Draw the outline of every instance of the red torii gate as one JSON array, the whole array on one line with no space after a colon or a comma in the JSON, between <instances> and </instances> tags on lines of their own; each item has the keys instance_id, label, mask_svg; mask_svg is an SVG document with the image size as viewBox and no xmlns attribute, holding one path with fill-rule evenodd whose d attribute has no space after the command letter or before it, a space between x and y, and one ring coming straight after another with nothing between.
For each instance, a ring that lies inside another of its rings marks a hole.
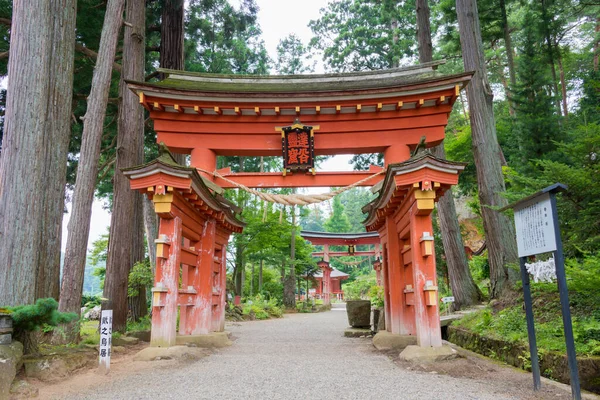
<instances>
[{"instance_id":1,"label":"red torii gate","mask_svg":"<svg viewBox=\"0 0 600 400\"><path fill-rule=\"evenodd\" d=\"M329 304L332 291L330 257L349 256L372 256L376 257L373 267L377 274L377 281L380 286L382 284L380 262L381 255L379 234L376 232L352 233L340 233L301 231L299 235L314 245L323 246L323 251L319 252L313 252L311 256L322 258L317 264L321 269L323 276L323 294L324 304ZM361 251L355 250L357 245L374 245L373 250ZM347 246L349 251L331 251L329 246Z\"/></svg>"},{"instance_id":2,"label":"red torii gate","mask_svg":"<svg viewBox=\"0 0 600 400\"><path fill-rule=\"evenodd\" d=\"M325 75L289 76L243 76L203 74L161 69L167 78L160 82L128 82L129 88L139 96L140 104L149 111L159 141L178 153L191 154L191 166L198 169L200 175L190 179L189 168L171 165L170 169L163 165L160 173L149 171L131 175L133 187L155 197L160 186L173 189L173 203L188 211L165 213L157 206L157 214L165 216L165 228L160 233L170 239L167 261L176 263L191 249L183 250L176 244L180 227L189 234L189 243L204 243L204 236L215 237L205 223L222 227L219 256L224 256L226 239L231 232L242 229L242 224L232 216L232 207L217 196L222 188L235 188L234 182L253 188L346 186L370 176L381 168L372 167L370 171L328 172L233 173L229 170L218 171L226 180L213 175L218 155L257 156L282 155L280 127L289 125L298 117L305 125L320 129L314 134L314 153L318 155L351 154L383 152L387 169L384 183L375 202L370 205L367 225L370 231L377 231L383 244L384 285L386 289L386 307L392 333L416 335L421 346L440 346L441 342L428 320L438 316L437 304L426 305L427 320L422 317L421 305L435 294L435 273L425 291L420 278L414 281L414 298L419 310L414 321L399 312L410 300L397 295L402 280L395 279L402 274L398 259L408 251L397 244L405 241L404 221L412 221L407 225L409 237L429 232L430 216L422 206L433 207L433 203L449 185L456 184L459 166L429 157L417 172L403 167L423 135L429 148L442 142L449 113L461 90L471 78L472 72L448 75L435 72L439 62L380 71ZM172 302L166 306L161 303L162 298L178 298L178 274L157 274L153 310L154 314L162 307L168 307L170 315L153 321L153 345L171 345L177 341L172 327L178 305ZM413 273L420 274L422 268L435 271L433 256L424 264L417 259L421 256L413 248ZM396 180L410 187L407 197L387 196ZM205 308L214 308L210 302L197 302L193 309L206 316ZM223 330L222 325L202 328L193 331L199 334ZM200 201L190 208L185 195L197 195ZM384 179L380 175L360 185L369 187ZM188 313L186 317L190 324L196 324L197 313ZM210 286L209 279L197 268L201 280ZM161 178L151 184L152 173ZM197 221L194 229L189 229L191 221ZM201 261L202 254L191 253ZM217 304L222 313L224 301ZM220 287L213 280L212 289ZM214 257L202 262L211 264ZM426 222L413 223L414 218ZM389 213L400 219L397 223ZM397 175L407 175L400 181ZM161 279L166 289L161 291ZM416 204L417 212L409 204Z\"/></svg>"}]
</instances>

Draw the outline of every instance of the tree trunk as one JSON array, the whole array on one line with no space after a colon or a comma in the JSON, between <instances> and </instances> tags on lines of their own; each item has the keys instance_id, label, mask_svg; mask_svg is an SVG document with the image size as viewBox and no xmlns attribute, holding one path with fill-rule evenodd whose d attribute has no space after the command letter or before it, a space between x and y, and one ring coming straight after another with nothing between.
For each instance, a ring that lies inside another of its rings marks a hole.
<instances>
[{"instance_id":1,"label":"tree trunk","mask_svg":"<svg viewBox=\"0 0 600 400\"><path fill-rule=\"evenodd\" d=\"M509 271L506 264L517 260L517 255L514 229L511 219L490 207L501 207L507 204L507 200L501 195L506 191L501 166L501 150L497 140L493 108L493 95L487 77L476 0L457 0L456 5L464 66L466 71L476 71L467 88L467 96L470 108L470 118L472 133L472 145L477 172L479 195L487 244L490 269L490 297L499 298L505 289L510 289L510 283L516 281L516 274Z\"/></svg>"},{"instance_id":2,"label":"tree trunk","mask_svg":"<svg viewBox=\"0 0 600 400\"><path fill-rule=\"evenodd\" d=\"M259 265L258 287L259 294L260 293L262 293L263 287L263 261L261 258Z\"/></svg>"},{"instance_id":3,"label":"tree trunk","mask_svg":"<svg viewBox=\"0 0 600 400\"><path fill-rule=\"evenodd\" d=\"M158 218L154 210L154 206L151 200L150 200L145 196L143 196L143 203L144 225L147 243L148 253L149 258L151 267L154 275L155 274L156 264L156 246L155 241L158 237Z\"/></svg>"},{"instance_id":4,"label":"tree trunk","mask_svg":"<svg viewBox=\"0 0 600 400\"><path fill-rule=\"evenodd\" d=\"M562 62L562 57L558 48L557 49L557 62L559 69L561 88L562 98L563 116L568 117L567 92L566 81L565 77L565 73Z\"/></svg>"},{"instance_id":5,"label":"tree trunk","mask_svg":"<svg viewBox=\"0 0 600 400\"><path fill-rule=\"evenodd\" d=\"M251 265L251 269L250 286L250 296L254 296L254 277L255 267L253 262Z\"/></svg>"},{"instance_id":6,"label":"tree trunk","mask_svg":"<svg viewBox=\"0 0 600 400\"><path fill-rule=\"evenodd\" d=\"M290 248L290 272L286 278L284 282L284 305L289 308L295 308L296 303L295 298L296 281L295 270L295 253L296 231L296 223L295 206L292 206L292 226ZM292 191L295 193L295 190Z\"/></svg>"},{"instance_id":7,"label":"tree trunk","mask_svg":"<svg viewBox=\"0 0 600 400\"><path fill-rule=\"evenodd\" d=\"M36 297L41 298L52 297L58 300L60 289L60 261L62 230L62 222L64 210L67 161L71 129L71 116L73 89L74 50L75 38L76 0L56 0L51 2L53 20L51 74L48 78L50 82L50 98L48 104L48 127L46 135L46 141L53 144L45 154L45 181L48 185L42 197L43 205L42 231L39 239L40 251Z\"/></svg>"},{"instance_id":8,"label":"tree trunk","mask_svg":"<svg viewBox=\"0 0 600 400\"><path fill-rule=\"evenodd\" d=\"M82 139L71 213L68 229L68 233L59 305L59 312L74 312L80 314L81 302L93 200L98 170L98 163L101 147L101 141L111 80L111 72L120 30L124 4L125 0L110 0L107 4L107 8L100 43L99 54L95 68L86 113L84 117ZM74 341L77 337L79 332L65 329L67 341Z\"/></svg>"},{"instance_id":9,"label":"tree trunk","mask_svg":"<svg viewBox=\"0 0 600 400\"><path fill-rule=\"evenodd\" d=\"M234 273L233 272L234 278L234 289L235 295L242 296L243 283L242 279L243 261L243 251L239 245L236 248L236 257Z\"/></svg>"},{"instance_id":10,"label":"tree trunk","mask_svg":"<svg viewBox=\"0 0 600 400\"><path fill-rule=\"evenodd\" d=\"M469 305L478 304L482 299L482 293L476 285L472 277L469 267L466 255L456 212L452 190L448 190L438 202L437 208L443 245L448 269L448 276L451 290L455 300L454 306L457 310ZM445 158L445 154L442 143L434 148L434 156L441 158Z\"/></svg>"},{"instance_id":11,"label":"tree trunk","mask_svg":"<svg viewBox=\"0 0 600 400\"><path fill-rule=\"evenodd\" d=\"M503 31L509 74L510 86L506 92L509 108L509 113L513 118L515 115L515 110L513 102L510 95L510 90L513 90L516 86L516 73L514 59L514 51L511 38L507 15L506 4L505 0L500 0L499 4L501 12L501 23ZM502 71L502 76L504 75Z\"/></svg>"},{"instance_id":12,"label":"tree trunk","mask_svg":"<svg viewBox=\"0 0 600 400\"><path fill-rule=\"evenodd\" d=\"M596 73L597 72L599 68L600 44L600 18L599 16L596 20L595 33L595 37L593 49L593 69Z\"/></svg>"},{"instance_id":13,"label":"tree trunk","mask_svg":"<svg viewBox=\"0 0 600 400\"><path fill-rule=\"evenodd\" d=\"M547 51L548 61L550 65L551 69L552 77L552 88L554 92L554 97L557 114L561 116L561 108L560 103L558 86L557 81L558 81L556 71L554 59L554 51L550 32L550 28L551 22L547 12L546 3L547 0L541 0L541 5L542 17Z\"/></svg>"},{"instance_id":14,"label":"tree trunk","mask_svg":"<svg viewBox=\"0 0 600 400\"><path fill-rule=\"evenodd\" d=\"M144 260L144 227L143 204L143 196L139 194L139 200L135 203L134 226L131 255L131 264L132 266ZM146 287L142 285L138 287L138 295L133 297L128 298L129 311L130 317L133 321L137 321L147 315Z\"/></svg>"},{"instance_id":15,"label":"tree trunk","mask_svg":"<svg viewBox=\"0 0 600 400\"><path fill-rule=\"evenodd\" d=\"M445 254L452 291L455 297L455 306L458 307L475 304L481 299L481 293L472 278L465 252L454 203L452 191L448 190L438 203L438 214L440 221L440 227ZM430 14L427 0L416 0L417 25L417 39L419 46L419 62L424 63L432 61L432 46L430 28ZM444 143L433 148L433 155L441 159L445 159Z\"/></svg>"},{"instance_id":16,"label":"tree trunk","mask_svg":"<svg viewBox=\"0 0 600 400\"><path fill-rule=\"evenodd\" d=\"M430 27L430 11L427 0L416 0L417 33L418 48L419 54L419 63L425 63L433 60L433 54Z\"/></svg>"},{"instance_id":17,"label":"tree trunk","mask_svg":"<svg viewBox=\"0 0 600 400\"><path fill-rule=\"evenodd\" d=\"M45 231L49 226L44 222L46 207L43 198L54 186L47 181L58 177L49 176L46 154L53 154L56 144L51 140L49 116L51 98L56 95L50 84L53 60L53 8L50 2L26 1L14 2L12 21L7 96L2 154L0 158L0 261L0 305L13 306L33 303L38 289L39 270L43 247L41 243L47 239ZM59 21L72 28L74 21ZM63 201L55 206L63 209Z\"/></svg>"},{"instance_id":18,"label":"tree trunk","mask_svg":"<svg viewBox=\"0 0 600 400\"><path fill-rule=\"evenodd\" d=\"M184 0L164 0L162 12L162 17L160 51L160 67L169 69L180 70L184 70Z\"/></svg>"},{"instance_id":19,"label":"tree trunk","mask_svg":"<svg viewBox=\"0 0 600 400\"><path fill-rule=\"evenodd\" d=\"M145 0L128 0L126 7L126 19L131 26L125 26L124 33L123 68L120 85L121 101L119 113L117 145L117 156L114 177L114 195L105 279L104 296L107 300L103 302L103 309L113 309L113 331L124 331L126 327L128 306L127 295L128 275L132 266L135 242L139 237L139 225L137 225L136 208L141 203L140 194L131 190L129 186L129 180L122 174L121 169L141 164L143 160L143 110L136 95L127 88L124 80L144 81L145 25Z\"/></svg>"},{"instance_id":20,"label":"tree trunk","mask_svg":"<svg viewBox=\"0 0 600 400\"><path fill-rule=\"evenodd\" d=\"M163 4L161 20L161 30L160 53L159 64L161 68L180 70L184 70L184 0L163 0ZM186 165L186 155L173 153L174 157L177 162L182 165ZM159 79L164 79L164 74L160 73Z\"/></svg>"}]
</instances>

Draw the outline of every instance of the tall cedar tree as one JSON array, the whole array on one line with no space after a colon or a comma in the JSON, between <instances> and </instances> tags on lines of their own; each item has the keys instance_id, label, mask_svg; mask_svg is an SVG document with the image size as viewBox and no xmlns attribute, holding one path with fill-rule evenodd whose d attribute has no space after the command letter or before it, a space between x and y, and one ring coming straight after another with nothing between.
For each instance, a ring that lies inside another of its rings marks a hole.
<instances>
[{"instance_id":1,"label":"tall cedar tree","mask_svg":"<svg viewBox=\"0 0 600 400\"><path fill-rule=\"evenodd\" d=\"M448 268L448 274L452 291L455 298L454 306L458 309L462 307L478 303L482 298L482 294L474 282L470 272L456 212L452 191L450 188L439 201L437 209L439 218L442 239ZM433 61L433 54L430 25L430 13L427 0L416 0L417 28L417 39L419 46L419 62L424 63ZM443 143L432 149L433 154L439 158L446 159Z\"/></svg>"},{"instance_id":2,"label":"tall cedar tree","mask_svg":"<svg viewBox=\"0 0 600 400\"><path fill-rule=\"evenodd\" d=\"M483 51L477 4L475 0L457 0L456 5L464 67L465 71L474 71L475 73L467 88L467 96L470 109L469 115L471 124L473 153L476 167L480 201L487 246L490 271L490 297L495 298L501 297L505 290L510 289L511 283L516 280L516 273L508 268L507 264L517 260L517 253L514 229L511 219L493 208L505 206L508 202L502 194L506 191L501 165L502 155L497 139L493 107L493 94L487 78L487 74Z\"/></svg>"},{"instance_id":3,"label":"tall cedar tree","mask_svg":"<svg viewBox=\"0 0 600 400\"><path fill-rule=\"evenodd\" d=\"M100 42L100 45L85 117L76 180L74 189L72 210L69 222L66 252L64 262L59 308L60 312L73 312L80 316L81 301L92 208L97 176L103 130L113 65L122 19L125 0L108 0ZM70 341L77 340L78 332L66 328L65 340Z\"/></svg>"},{"instance_id":4,"label":"tall cedar tree","mask_svg":"<svg viewBox=\"0 0 600 400\"><path fill-rule=\"evenodd\" d=\"M56 294L58 258L51 253L60 249L60 229L51 224L62 218L64 190L64 169L61 164L66 158L65 142L69 136L69 121L70 113L73 76L73 59L76 0L38 3L30 0L15 3L12 16L11 45L8 69L8 86L2 156L0 160L0 260L0 304L12 306L32 303L39 294ZM31 189L45 195L32 197ZM52 243L58 248L49 250L48 243Z\"/></svg>"},{"instance_id":5,"label":"tall cedar tree","mask_svg":"<svg viewBox=\"0 0 600 400\"><path fill-rule=\"evenodd\" d=\"M129 180L122 174L121 169L141 164L143 160L143 134L144 130L143 111L135 94L128 89L125 80L144 81L145 23L145 0L127 0L125 17L130 26L125 26L123 46L123 67L120 86L121 101L118 124L117 153L114 176L114 192L105 280L103 309L113 309L113 330L124 331L126 327L128 308L127 290L128 284L128 275L134 263L143 259L143 251L141 195L129 188Z\"/></svg>"}]
</instances>

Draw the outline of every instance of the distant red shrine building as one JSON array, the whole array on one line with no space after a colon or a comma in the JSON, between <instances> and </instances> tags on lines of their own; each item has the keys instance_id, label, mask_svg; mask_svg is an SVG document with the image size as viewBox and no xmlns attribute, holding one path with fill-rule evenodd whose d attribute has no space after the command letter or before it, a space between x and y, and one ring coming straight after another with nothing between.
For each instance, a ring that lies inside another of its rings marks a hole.
<instances>
[{"instance_id":1,"label":"distant red shrine building","mask_svg":"<svg viewBox=\"0 0 600 400\"><path fill-rule=\"evenodd\" d=\"M365 186L376 185L377 199L365 209L368 213L367 229L379 235L382 246L382 272L386 298L387 329L396 334L415 335L420 346L441 346L434 257L429 237L432 205L451 185L456 184L461 165L427 156L409 160L412 151L424 135L428 147L441 144L451 107L473 73L444 75L435 70L442 62L433 62L404 68L343 74L294 76L247 76L202 74L161 69L167 79L157 83L128 82L129 88L139 96L140 104L149 111L159 142L164 142L173 152L191 154L191 166L199 172L191 178L190 168L163 165L159 172L134 169L128 172L133 188L155 199L159 190L162 197L172 193L171 211L163 212L164 206L154 206L161 217L161 235L156 244L164 250L166 274L156 274L153 302L152 345L167 345L188 340L193 336L222 331L221 323L208 324L208 315L221 315L225 303L221 283L223 270L213 265L223 265L228 235L244 227L231 213L235 210L220 197L220 190L235 187L230 181L255 188L348 186L382 169L374 166L369 171L319 172L302 162L311 149L304 144L304 133L311 132L313 155L383 153L387 172L361 184ZM233 173L228 168L217 172L228 180L213 176L217 156L284 156L287 144L287 169L272 173ZM183 256L191 264L188 275L212 287L211 301L193 285L186 287L171 269ZM186 324L176 332L176 309L186 310ZM183 237L182 245L175 244ZM286 136L285 127L291 127Z\"/></svg>"}]
</instances>

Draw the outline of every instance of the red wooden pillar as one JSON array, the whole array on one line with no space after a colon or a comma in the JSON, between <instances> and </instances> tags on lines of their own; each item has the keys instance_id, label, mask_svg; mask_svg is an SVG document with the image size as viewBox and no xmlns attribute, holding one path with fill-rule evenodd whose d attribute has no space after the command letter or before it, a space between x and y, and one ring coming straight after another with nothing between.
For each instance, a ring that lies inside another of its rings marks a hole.
<instances>
[{"instance_id":1,"label":"red wooden pillar","mask_svg":"<svg viewBox=\"0 0 600 400\"><path fill-rule=\"evenodd\" d=\"M373 263L373 267L376 272L376 277L377 285L379 286L383 286L382 275L382 264L380 260L378 259Z\"/></svg>"},{"instance_id":2,"label":"red wooden pillar","mask_svg":"<svg viewBox=\"0 0 600 400\"><path fill-rule=\"evenodd\" d=\"M226 288L226 287L226 242L219 244L215 250L214 260L215 264L214 268L213 277L214 281L213 286L213 304L212 327L212 331L216 332L220 332L224 331L225 323Z\"/></svg>"},{"instance_id":3,"label":"red wooden pillar","mask_svg":"<svg viewBox=\"0 0 600 400\"><path fill-rule=\"evenodd\" d=\"M216 168L216 153L212 150L205 148L194 148L191 153L191 165L194 167L199 168L206 171L213 172ZM200 172L204 177L214 181L214 176L211 174Z\"/></svg>"},{"instance_id":4,"label":"red wooden pillar","mask_svg":"<svg viewBox=\"0 0 600 400\"><path fill-rule=\"evenodd\" d=\"M182 240L182 220L178 217L170 219L161 218L157 243L157 253L155 283L153 290L151 345L157 347L168 347L176 344L176 334L178 299L178 286L180 266L180 252Z\"/></svg>"},{"instance_id":5,"label":"red wooden pillar","mask_svg":"<svg viewBox=\"0 0 600 400\"><path fill-rule=\"evenodd\" d=\"M420 347L441 347L442 343L438 304L437 279L433 241L431 213L433 210L436 194L434 190L423 191L416 189L413 194L414 202L410 209L410 244L412 252L415 299L415 318L417 342Z\"/></svg>"},{"instance_id":6,"label":"red wooden pillar","mask_svg":"<svg viewBox=\"0 0 600 400\"><path fill-rule=\"evenodd\" d=\"M192 332L194 335L211 333L212 328L212 313L213 303L212 299L213 289L213 272L216 226L216 221L211 218L205 222L200 243L200 248L197 267L198 271L197 301L196 306L198 309L194 328Z\"/></svg>"},{"instance_id":7,"label":"red wooden pillar","mask_svg":"<svg viewBox=\"0 0 600 400\"><path fill-rule=\"evenodd\" d=\"M387 216L385 224L385 228L387 232L387 261L389 292L389 319L386 320L386 326L391 333L398 334L408 334L402 325L404 310L404 300L403 291L404 285L403 272L403 266L401 262L401 248L396 225L392 216Z\"/></svg>"},{"instance_id":8,"label":"red wooden pillar","mask_svg":"<svg viewBox=\"0 0 600 400\"><path fill-rule=\"evenodd\" d=\"M330 304L331 298L330 300L331 294L331 269L329 266L329 262L325 261L320 261L316 264L321 268L323 277L322 280L322 294L323 304L326 305Z\"/></svg>"}]
</instances>

